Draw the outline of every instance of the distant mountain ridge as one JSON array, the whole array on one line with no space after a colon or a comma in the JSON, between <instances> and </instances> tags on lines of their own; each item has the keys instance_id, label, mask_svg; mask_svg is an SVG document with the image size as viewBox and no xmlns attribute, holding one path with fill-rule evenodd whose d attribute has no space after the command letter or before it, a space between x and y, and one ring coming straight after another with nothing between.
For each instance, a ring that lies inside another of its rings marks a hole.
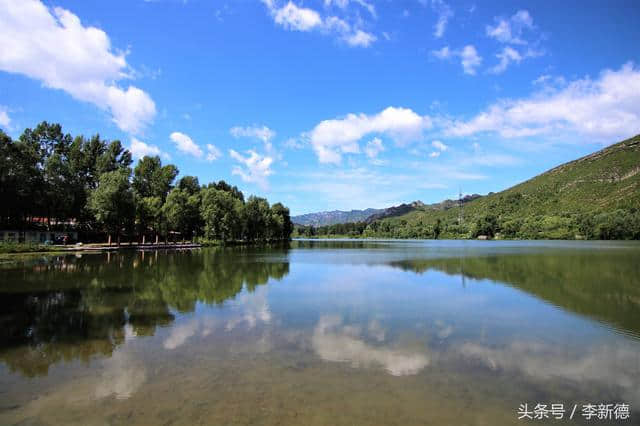
<instances>
[{"instance_id":1,"label":"distant mountain ridge","mask_svg":"<svg viewBox=\"0 0 640 426\"><path fill-rule=\"evenodd\" d=\"M387 209L380 209L366 208L368 209L360 210L342 211L338 210L317 212L294 216L291 219L294 224L308 226L321 226L337 224L341 223L358 222L366 220L366 219L371 216L382 212Z\"/></svg>"},{"instance_id":2,"label":"distant mountain ridge","mask_svg":"<svg viewBox=\"0 0 640 426\"><path fill-rule=\"evenodd\" d=\"M459 201L448 199L438 203L425 204L421 201L417 200L410 203L404 203L397 206L393 206L383 209L376 209L370 208L362 210L340 211L341 210L319 212L293 216L292 220L294 224L308 226L312 225L316 227L343 223L362 222L371 223L377 220L399 216L418 210L445 210L458 205ZM482 196L478 194L467 195L460 200L463 204L474 200Z\"/></svg>"}]
</instances>

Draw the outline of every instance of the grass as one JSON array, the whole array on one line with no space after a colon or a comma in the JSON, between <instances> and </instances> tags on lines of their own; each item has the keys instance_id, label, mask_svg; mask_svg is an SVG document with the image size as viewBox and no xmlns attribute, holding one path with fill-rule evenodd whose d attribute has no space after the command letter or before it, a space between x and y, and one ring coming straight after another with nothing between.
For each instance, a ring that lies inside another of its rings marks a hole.
<instances>
[{"instance_id":1,"label":"grass","mask_svg":"<svg viewBox=\"0 0 640 426\"><path fill-rule=\"evenodd\" d=\"M47 252L54 251L55 248L48 246L40 244L30 243L6 242L0 242L0 254L24 253Z\"/></svg>"}]
</instances>

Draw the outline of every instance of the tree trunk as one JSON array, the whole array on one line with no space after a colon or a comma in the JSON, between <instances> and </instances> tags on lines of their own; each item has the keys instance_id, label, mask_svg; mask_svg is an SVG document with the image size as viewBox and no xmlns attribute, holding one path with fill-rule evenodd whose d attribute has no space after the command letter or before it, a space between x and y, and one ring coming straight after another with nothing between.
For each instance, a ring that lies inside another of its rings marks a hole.
<instances>
[{"instance_id":1,"label":"tree trunk","mask_svg":"<svg viewBox=\"0 0 640 426\"><path fill-rule=\"evenodd\" d=\"M111 235L109 232L108 237L108 246L111 246Z\"/></svg>"},{"instance_id":2,"label":"tree trunk","mask_svg":"<svg viewBox=\"0 0 640 426\"><path fill-rule=\"evenodd\" d=\"M145 239L146 235L144 233L142 236L142 245L146 244L145 243L146 237Z\"/></svg>"}]
</instances>

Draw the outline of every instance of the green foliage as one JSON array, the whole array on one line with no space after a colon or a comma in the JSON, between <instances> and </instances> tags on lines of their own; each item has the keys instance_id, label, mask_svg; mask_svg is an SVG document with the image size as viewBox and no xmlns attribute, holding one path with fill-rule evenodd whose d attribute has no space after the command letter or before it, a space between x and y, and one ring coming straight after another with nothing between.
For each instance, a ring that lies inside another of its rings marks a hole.
<instances>
[{"instance_id":1,"label":"green foliage","mask_svg":"<svg viewBox=\"0 0 640 426\"><path fill-rule=\"evenodd\" d=\"M52 248L39 244L28 243L8 242L0 242L0 254L13 253L41 252L48 251Z\"/></svg>"},{"instance_id":2,"label":"green foliage","mask_svg":"<svg viewBox=\"0 0 640 426\"><path fill-rule=\"evenodd\" d=\"M134 203L134 198L129 181L129 169L118 169L113 171L103 173L100 177L98 187L91 194L88 201L89 209L94 213L96 221L101 224L107 229L109 233L115 233L119 236L121 229L131 223L134 219L135 208Z\"/></svg>"},{"instance_id":3,"label":"green foliage","mask_svg":"<svg viewBox=\"0 0 640 426\"><path fill-rule=\"evenodd\" d=\"M173 233L179 233L182 239L202 237L223 241L255 241L288 240L293 229L288 209L279 202L270 207L266 199L252 197L245 203L244 194L236 187L222 181L201 187L196 177L184 176L173 186L179 170L173 164L163 165L158 156L141 158L131 172L132 156L119 141L106 141L96 135L88 139L63 133L61 125L42 122L34 129L26 129L16 142L0 130L0 196L4 202L0 204L0 229L24 229L35 226L65 230L72 226L77 230L99 235L102 231L119 236L126 234L131 238L136 234L141 238L151 232L166 239Z\"/></svg>"},{"instance_id":4,"label":"green foliage","mask_svg":"<svg viewBox=\"0 0 640 426\"><path fill-rule=\"evenodd\" d=\"M212 186L212 187L202 189L202 197L201 216L204 223L204 235L207 239L225 241L240 240L242 236L242 212L244 207L242 201L235 197L229 191L219 190Z\"/></svg>"},{"instance_id":5,"label":"green foliage","mask_svg":"<svg viewBox=\"0 0 640 426\"><path fill-rule=\"evenodd\" d=\"M489 237L494 237L499 230L499 228L497 219L494 215L488 214L478 218L475 224L473 235L475 237L482 235Z\"/></svg>"},{"instance_id":6,"label":"green foliage","mask_svg":"<svg viewBox=\"0 0 640 426\"><path fill-rule=\"evenodd\" d=\"M416 208L405 214L374 221L363 228L356 223L344 224L340 227L298 228L294 234L301 236L345 236L387 238L472 238L481 235L497 238L530 239L640 239L640 134L580 159L565 164L499 193L493 193L464 203L462 213L455 203L438 209L427 206Z\"/></svg>"}]
</instances>

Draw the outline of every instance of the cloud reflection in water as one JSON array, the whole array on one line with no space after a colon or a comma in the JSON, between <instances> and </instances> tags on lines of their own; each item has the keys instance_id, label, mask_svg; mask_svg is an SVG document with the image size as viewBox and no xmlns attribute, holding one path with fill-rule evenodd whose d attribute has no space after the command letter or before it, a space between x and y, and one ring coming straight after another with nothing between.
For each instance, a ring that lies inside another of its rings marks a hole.
<instances>
[{"instance_id":1,"label":"cloud reflection in water","mask_svg":"<svg viewBox=\"0 0 640 426\"><path fill-rule=\"evenodd\" d=\"M365 367L373 365L380 365L390 374L396 376L415 375L429 364L430 360L425 354L381 347L376 347L368 344L354 335L354 327L347 325L342 325L342 318L338 316L322 316L315 327L312 338L312 345L316 353L325 361L340 362L348 362L354 367Z\"/></svg>"}]
</instances>

